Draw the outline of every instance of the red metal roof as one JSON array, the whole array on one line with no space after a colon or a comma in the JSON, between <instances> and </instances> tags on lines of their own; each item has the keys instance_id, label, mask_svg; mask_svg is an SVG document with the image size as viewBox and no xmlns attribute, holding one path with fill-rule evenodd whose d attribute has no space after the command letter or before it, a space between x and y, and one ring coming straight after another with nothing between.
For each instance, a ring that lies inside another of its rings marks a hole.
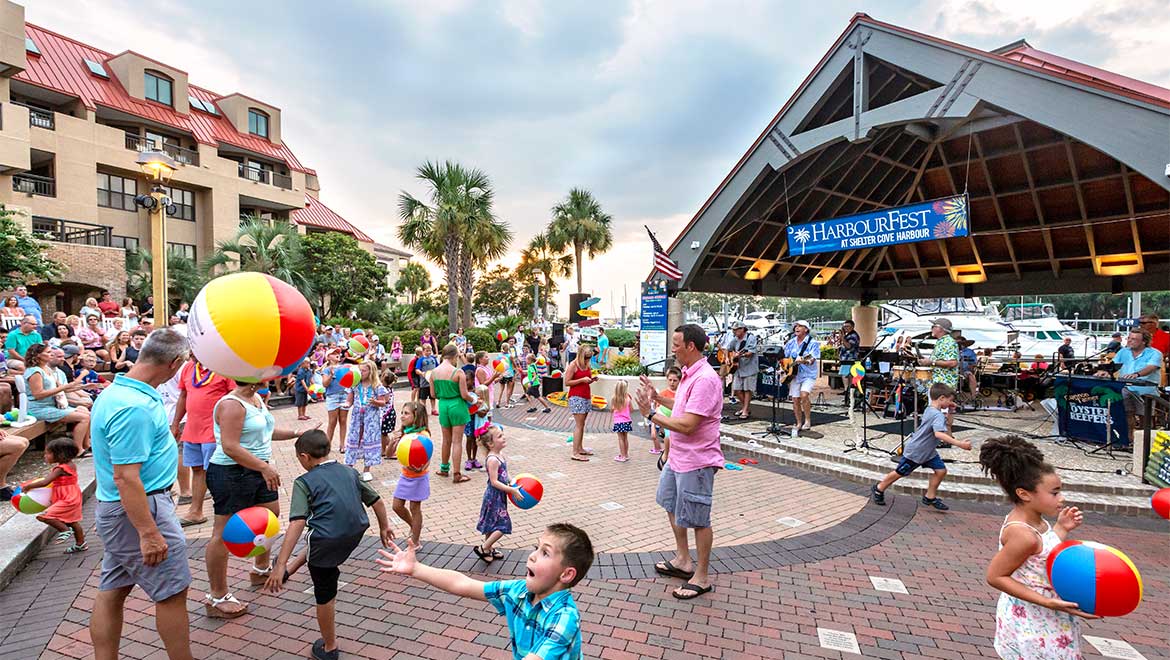
<instances>
[{"instance_id":1,"label":"red metal roof","mask_svg":"<svg viewBox=\"0 0 1170 660\"><path fill-rule=\"evenodd\" d=\"M16 76L18 80L76 97L89 109L104 106L170 126L193 135L197 142L210 145L229 144L284 162L293 170L315 175L315 171L304 166L285 144L275 144L261 137L239 132L223 114L214 115L194 110L187 114L180 113L168 106L131 97L106 63L113 55L38 26L26 23L26 35L34 41L41 54L27 56L27 68ZM222 97L214 92L189 84L189 94L205 102L213 102ZM111 78L107 79L92 74L84 63L86 59L102 64Z\"/></svg>"},{"instance_id":2,"label":"red metal roof","mask_svg":"<svg viewBox=\"0 0 1170 660\"><path fill-rule=\"evenodd\" d=\"M1055 72L1108 88L1113 88L1116 92L1137 94L1160 100L1165 103L1170 103L1170 90L1162 87L1035 49L1025 43L1004 53L1000 53L1005 57L1050 72Z\"/></svg>"},{"instance_id":3,"label":"red metal roof","mask_svg":"<svg viewBox=\"0 0 1170 660\"><path fill-rule=\"evenodd\" d=\"M322 228L352 235L356 239L363 242L373 242L372 238L350 223L324 204L319 200L306 195L305 208L293 210L290 215L293 223Z\"/></svg>"}]
</instances>

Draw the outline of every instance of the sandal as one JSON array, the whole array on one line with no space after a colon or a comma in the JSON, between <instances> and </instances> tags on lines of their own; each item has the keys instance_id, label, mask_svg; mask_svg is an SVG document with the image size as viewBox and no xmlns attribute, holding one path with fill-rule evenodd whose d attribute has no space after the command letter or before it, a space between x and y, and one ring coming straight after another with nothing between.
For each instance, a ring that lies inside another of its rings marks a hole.
<instances>
[{"instance_id":1,"label":"sandal","mask_svg":"<svg viewBox=\"0 0 1170 660\"><path fill-rule=\"evenodd\" d=\"M263 586L267 581L271 573L271 566L263 570L258 569L253 566L249 573L249 578L251 586Z\"/></svg>"},{"instance_id":2,"label":"sandal","mask_svg":"<svg viewBox=\"0 0 1170 660\"><path fill-rule=\"evenodd\" d=\"M497 549L493 549L491 556L495 559L500 559L504 558L504 557L503 553L499 550Z\"/></svg>"},{"instance_id":3,"label":"sandal","mask_svg":"<svg viewBox=\"0 0 1170 660\"><path fill-rule=\"evenodd\" d=\"M88 550L88 542L84 542L80 544L75 544L64 551L67 554L72 554L82 552Z\"/></svg>"},{"instance_id":4,"label":"sandal","mask_svg":"<svg viewBox=\"0 0 1170 660\"><path fill-rule=\"evenodd\" d=\"M672 595L677 599L682 600L689 600L713 591L713 586L702 587L688 582L676 590L672 591Z\"/></svg>"},{"instance_id":5,"label":"sandal","mask_svg":"<svg viewBox=\"0 0 1170 660\"><path fill-rule=\"evenodd\" d=\"M670 560L665 560L655 564L654 568L656 572L663 576L680 578L688 580L693 577L694 571L688 571L678 568Z\"/></svg>"},{"instance_id":6,"label":"sandal","mask_svg":"<svg viewBox=\"0 0 1170 660\"><path fill-rule=\"evenodd\" d=\"M583 462L587 462L591 459L588 456L580 454L575 454L571 456L571 460Z\"/></svg>"},{"instance_id":7,"label":"sandal","mask_svg":"<svg viewBox=\"0 0 1170 660\"><path fill-rule=\"evenodd\" d=\"M215 598L208 594L205 595L204 603L205 613L209 618L232 619L237 618L247 613L249 606L238 601L232 593L228 592L222 598ZM225 611L222 606L226 603L240 606L241 609L234 611Z\"/></svg>"},{"instance_id":8,"label":"sandal","mask_svg":"<svg viewBox=\"0 0 1170 660\"><path fill-rule=\"evenodd\" d=\"M62 532L58 532L53 538L51 542L54 545L58 545L67 541L73 538L73 531L64 531Z\"/></svg>"},{"instance_id":9,"label":"sandal","mask_svg":"<svg viewBox=\"0 0 1170 660\"><path fill-rule=\"evenodd\" d=\"M461 483L471 481L471 478L461 473L458 472L453 474L452 479L452 483Z\"/></svg>"},{"instance_id":10,"label":"sandal","mask_svg":"<svg viewBox=\"0 0 1170 660\"><path fill-rule=\"evenodd\" d=\"M494 553L488 553L483 551L481 547L477 545L473 547L473 551L479 559L489 564L493 562L496 558L495 559Z\"/></svg>"},{"instance_id":11,"label":"sandal","mask_svg":"<svg viewBox=\"0 0 1170 660\"><path fill-rule=\"evenodd\" d=\"M181 527L187 527L199 525L203 524L207 522L207 517L202 517L204 518L198 519L179 518L179 520Z\"/></svg>"}]
</instances>

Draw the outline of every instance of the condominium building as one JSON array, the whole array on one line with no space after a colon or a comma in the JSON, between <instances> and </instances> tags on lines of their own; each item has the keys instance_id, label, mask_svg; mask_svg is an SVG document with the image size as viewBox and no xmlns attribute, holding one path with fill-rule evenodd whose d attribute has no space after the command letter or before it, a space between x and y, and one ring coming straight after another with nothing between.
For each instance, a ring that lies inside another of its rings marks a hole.
<instances>
[{"instance_id":1,"label":"condominium building","mask_svg":"<svg viewBox=\"0 0 1170 660\"><path fill-rule=\"evenodd\" d=\"M167 218L166 249L200 260L209 255L218 241L233 238L244 216L294 223L302 232L335 231L353 235L372 254L374 240L319 201L320 185L316 171L301 162L284 139L281 108L239 92L221 94L195 85L185 70L129 50L112 54L25 21L22 6L0 0L0 183L0 201L35 233L52 241L50 255L68 268L62 282L39 284L33 293L47 305L75 310L94 289L105 288L118 297L125 288L124 249L141 247L157 253L151 242L149 215L135 204L134 197L151 190L136 161L140 150L163 150L180 164L166 189L178 212Z\"/></svg>"}]
</instances>

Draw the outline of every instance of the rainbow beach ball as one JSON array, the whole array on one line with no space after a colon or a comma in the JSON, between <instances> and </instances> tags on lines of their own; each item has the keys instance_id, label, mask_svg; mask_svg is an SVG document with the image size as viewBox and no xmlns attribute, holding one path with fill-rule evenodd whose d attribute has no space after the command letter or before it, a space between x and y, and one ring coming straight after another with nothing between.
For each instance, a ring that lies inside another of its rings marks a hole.
<instances>
[{"instance_id":1,"label":"rainbow beach ball","mask_svg":"<svg viewBox=\"0 0 1170 660\"><path fill-rule=\"evenodd\" d=\"M370 347L370 341L362 334L355 334L348 340L347 347L350 353L356 356L363 355Z\"/></svg>"},{"instance_id":2,"label":"rainbow beach ball","mask_svg":"<svg viewBox=\"0 0 1170 660\"><path fill-rule=\"evenodd\" d=\"M431 459L433 452L433 443L430 437L424 434L410 433L405 435L399 440L396 450L396 456L401 465L417 472L422 470Z\"/></svg>"},{"instance_id":3,"label":"rainbow beach ball","mask_svg":"<svg viewBox=\"0 0 1170 660\"><path fill-rule=\"evenodd\" d=\"M506 331L502 329L498 329L495 335L497 341L502 342L506 341L508 336Z\"/></svg>"},{"instance_id":4,"label":"rainbow beach ball","mask_svg":"<svg viewBox=\"0 0 1170 660\"><path fill-rule=\"evenodd\" d=\"M345 365L339 376L335 371L335 377L341 387L349 388L354 386L361 382L361 373L359 368L355 365Z\"/></svg>"},{"instance_id":5,"label":"rainbow beach ball","mask_svg":"<svg viewBox=\"0 0 1170 660\"><path fill-rule=\"evenodd\" d=\"M192 351L201 363L214 372L237 381L253 383L275 378L294 369L311 349L314 338L314 317L309 304L302 294L289 284L263 273L241 272L218 277L206 284L196 297L191 307L188 323L188 334Z\"/></svg>"},{"instance_id":6,"label":"rainbow beach ball","mask_svg":"<svg viewBox=\"0 0 1170 660\"><path fill-rule=\"evenodd\" d=\"M1047 569L1050 582L1061 599L1077 603L1082 611L1101 616L1122 616L1136 609L1142 598L1143 586L1139 571L1128 557L1120 551L1107 545L1088 541L1068 540L1054 547L1047 560Z\"/></svg>"},{"instance_id":7,"label":"rainbow beach ball","mask_svg":"<svg viewBox=\"0 0 1170 660\"><path fill-rule=\"evenodd\" d=\"M541 500L543 496L543 486L539 479L531 474L523 473L516 476L514 480L513 486L519 487L525 496L520 498L509 493L509 498L514 505L521 509L530 509L537 505Z\"/></svg>"},{"instance_id":8,"label":"rainbow beach ball","mask_svg":"<svg viewBox=\"0 0 1170 660\"><path fill-rule=\"evenodd\" d=\"M36 488L25 491L20 487L17 487L11 499L11 503L14 508L21 513L32 515L38 514L44 512L50 506L52 494L52 486Z\"/></svg>"},{"instance_id":9,"label":"rainbow beach ball","mask_svg":"<svg viewBox=\"0 0 1170 660\"><path fill-rule=\"evenodd\" d=\"M264 507L254 506L240 511L233 515L225 525L222 536L224 544L229 552L238 557L254 557L270 550L280 530L279 519L272 511Z\"/></svg>"}]
</instances>

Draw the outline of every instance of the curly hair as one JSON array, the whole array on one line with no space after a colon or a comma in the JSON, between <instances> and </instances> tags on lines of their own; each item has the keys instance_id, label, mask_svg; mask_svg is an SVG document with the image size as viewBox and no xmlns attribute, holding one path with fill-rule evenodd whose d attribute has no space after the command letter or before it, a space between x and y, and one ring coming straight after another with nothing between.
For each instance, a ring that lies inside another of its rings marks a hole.
<instances>
[{"instance_id":1,"label":"curly hair","mask_svg":"<svg viewBox=\"0 0 1170 660\"><path fill-rule=\"evenodd\" d=\"M1016 491L1022 489L1033 492L1045 475L1055 473L1053 466L1046 462L1043 454L1035 445L1016 435L1009 435L1004 437L988 439L980 448L979 461L985 474L991 474L1014 504L1021 501Z\"/></svg>"}]
</instances>

